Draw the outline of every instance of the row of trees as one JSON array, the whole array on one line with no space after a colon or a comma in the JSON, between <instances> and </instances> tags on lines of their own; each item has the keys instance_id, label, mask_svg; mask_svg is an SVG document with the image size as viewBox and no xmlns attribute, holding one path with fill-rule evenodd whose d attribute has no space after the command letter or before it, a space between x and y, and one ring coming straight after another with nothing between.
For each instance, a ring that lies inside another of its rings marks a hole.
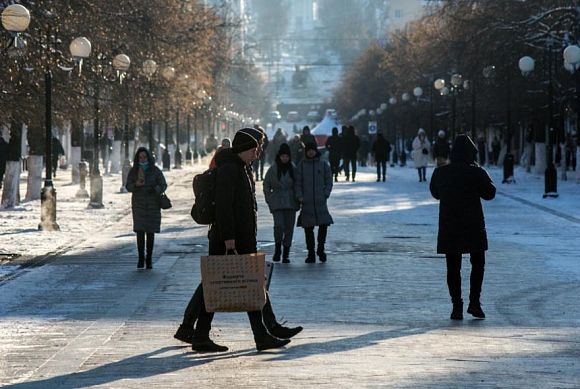
<instances>
[{"instance_id":1,"label":"row of trees","mask_svg":"<svg viewBox=\"0 0 580 389\"><path fill-rule=\"evenodd\" d=\"M248 117L260 117L269 104L254 104L250 96L260 101L265 101L263 83L254 67L245 62L236 44L238 25L225 6L210 7L198 0L158 0L154 1L128 0L107 3L97 0L22 0L16 2L27 8L32 16L29 27L14 40L14 35L2 29L3 52L0 56L1 111L0 122L10 128L10 160L20 160L20 138L22 123L28 126L29 155L44 155L45 91L45 74L50 70L53 79L52 104L54 123L62 127L65 122L72 123L72 146L79 146L83 122L95 118L97 111L101 122L110 127L123 127L127 120L133 127L153 119L164 118L168 112L180 111L189 114L198 110L211 111L215 115L223 115L226 110L235 111ZM92 44L91 56L81 65L70 54L69 45L76 37L86 37ZM126 73L121 73L113 67L113 58L120 53L129 56L131 64ZM146 60L156 61L156 73L149 74L142 68ZM2 1L0 11L15 1Z\"/></svg>"},{"instance_id":2,"label":"row of trees","mask_svg":"<svg viewBox=\"0 0 580 389\"><path fill-rule=\"evenodd\" d=\"M550 122L563 139L564 122L571 110L578 112L579 107L577 86L578 76L564 68L562 54L565 47L580 40L580 2L567 0L528 0L524 2L515 0L488 2L472 0L433 1L422 19L412 23L404 30L392 33L385 47L375 44L368 47L351 68L335 93L334 104L345 120L350 120L361 108L374 109L394 96L398 101L395 105L388 104L384 114L391 114L390 119L396 118L407 124L403 130L407 137L414 135L419 125L429 130L432 121L436 130L440 128L450 129L453 95L457 104L457 123L454 131L479 130L494 125L505 130L504 134L508 136L518 121L524 126L534 124L537 141L544 141L544 127ZM448 88L452 74L461 74L469 82L451 90L450 96L439 96L432 83L439 78L446 80ZM518 60L525 55L535 58L536 70L524 78L518 68ZM422 87L423 95L417 99L412 94L416 87ZM403 104L401 97L406 91L411 98ZM434 115L429 114L429 104L434 104Z\"/></svg>"}]
</instances>

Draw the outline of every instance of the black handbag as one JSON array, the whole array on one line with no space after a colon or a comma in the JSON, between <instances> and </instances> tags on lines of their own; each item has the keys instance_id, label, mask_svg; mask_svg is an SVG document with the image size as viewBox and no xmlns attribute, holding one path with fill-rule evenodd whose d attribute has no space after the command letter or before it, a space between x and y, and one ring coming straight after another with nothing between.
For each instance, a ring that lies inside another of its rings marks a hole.
<instances>
[{"instance_id":1,"label":"black handbag","mask_svg":"<svg viewBox=\"0 0 580 389\"><path fill-rule=\"evenodd\" d=\"M165 193L162 193L159 198L159 202L161 210L162 209L170 209L172 206L171 201L167 196Z\"/></svg>"}]
</instances>

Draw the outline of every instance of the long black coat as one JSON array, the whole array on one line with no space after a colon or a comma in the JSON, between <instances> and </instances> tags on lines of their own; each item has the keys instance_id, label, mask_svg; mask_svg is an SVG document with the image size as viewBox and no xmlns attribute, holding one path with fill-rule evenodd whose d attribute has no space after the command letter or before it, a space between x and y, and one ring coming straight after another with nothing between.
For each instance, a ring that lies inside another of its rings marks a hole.
<instances>
[{"instance_id":1,"label":"long black coat","mask_svg":"<svg viewBox=\"0 0 580 389\"><path fill-rule=\"evenodd\" d=\"M351 134L343 136L343 141L342 154L343 158L351 160L353 159L357 159L357 153L360 147L360 138L356 135Z\"/></svg>"},{"instance_id":2,"label":"long black coat","mask_svg":"<svg viewBox=\"0 0 580 389\"><path fill-rule=\"evenodd\" d=\"M389 161L389 155L391 151L391 147L390 143L382 135L378 135L372 146L372 152L376 161L378 162L385 161Z\"/></svg>"},{"instance_id":3,"label":"long black coat","mask_svg":"<svg viewBox=\"0 0 580 389\"><path fill-rule=\"evenodd\" d=\"M437 253L468 253L487 250L488 246L483 210L480 199L490 200L495 197L496 189L488 173L474 162L477 150L475 146L467 136L458 136L454 144L450 164L436 168L433 173L430 184L430 190L433 197L440 200L439 217L439 228L437 246Z\"/></svg>"},{"instance_id":4,"label":"long black coat","mask_svg":"<svg viewBox=\"0 0 580 389\"><path fill-rule=\"evenodd\" d=\"M224 149L216 157L217 172L216 179L216 220L210 227L209 236L209 255L225 255L225 241L234 239L237 251L240 255L257 252L257 205L251 179L248 174L248 170L245 163L230 149Z\"/></svg>"},{"instance_id":5,"label":"long black coat","mask_svg":"<svg viewBox=\"0 0 580 389\"><path fill-rule=\"evenodd\" d=\"M167 188L166 180L161 170L155 166L153 158L146 148L139 148L136 154L133 168L129 171L126 184L126 189L132 193L131 203L133 220L133 228L134 232L160 233L161 215L159 200L159 195L164 192ZM149 166L145 172L145 184L142 186L136 186L139 168L137 161L137 155L142 151L147 152L149 159Z\"/></svg>"}]
</instances>

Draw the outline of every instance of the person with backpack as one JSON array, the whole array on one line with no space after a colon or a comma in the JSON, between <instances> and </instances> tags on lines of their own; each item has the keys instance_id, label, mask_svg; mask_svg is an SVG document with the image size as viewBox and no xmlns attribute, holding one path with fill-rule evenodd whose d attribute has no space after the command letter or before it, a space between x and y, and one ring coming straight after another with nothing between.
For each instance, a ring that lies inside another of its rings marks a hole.
<instances>
[{"instance_id":1,"label":"person with backpack","mask_svg":"<svg viewBox=\"0 0 580 389\"><path fill-rule=\"evenodd\" d=\"M301 209L297 225L304 228L308 253L305 263L316 263L315 252L314 227L318 226L317 246L316 253L318 255L320 262L327 262L327 257L325 250L325 245L328 226L333 224L333 220L328 210L327 204L327 200L330 196L333 185L333 179L330 166L327 162L320 159L320 154L315 143L310 143L305 146L305 157L301 162L296 169L295 190L298 200L301 205Z\"/></svg>"},{"instance_id":2,"label":"person with backpack","mask_svg":"<svg viewBox=\"0 0 580 389\"><path fill-rule=\"evenodd\" d=\"M155 162L149 150L144 147L140 147L135 154L133 166L129 171L126 182L126 189L132 193L131 205L133 220L133 229L137 236L138 257L139 256L137 268L142 269L146 263L146 269L152 269L152 256L154 245L154 234L160 232L161 215L160 206L160 195L165 192L167 186L165 178L160 169L155 166ZM145 255L145 243L147 247L146 257ZM145 235L148 239L145 241Z\"/></svg>"},{"instance_id":3,"label":"person with backpack","mask_svg":"<svg viewBox=\"0 0 580 389\"><path fill-rule=\"evenodd\" d=\"M216 157L217 168L202 174L207 178L198 181L207 183L211 177L214 181L213 189L215 209L209 231L209 255L222 255L233 250L240 254L257 253L257 206L250 167L252 162L258 157L260 151L262 132L252 128L244 128L236 132L230 149L222 150ZM203 352L219 352L228 351L227 347L214 343L209 336L214 314L206 311L202 283L196 290L185 311L183 321L174 336L178 340L191 344L194 351ZM266 303L261 311L247 312L258 351L282 347L290 342L290 338L302 331L302 327L287 328L278 323L272 308L268 293L266 293ZM208 198L210 194L206 193L203 197ZM212 185L207 185L207 190L211 189Z\"/></svg>"},{"instance_id":4,"label":"person with backpack","mask_svg":"<svg viewBox=\"0 0 580 389\"><path fill-rule=\"evenodd\" d=\"M299 209L294 190L295 172L295 168L291 160L291 156L290 147L284 142L280 147L275 159L275 163L268 169L263 185L263 189L265 200L274 219L274 230L275 252L272 259L275 262L279 262L282 255L282 263L290 263L289 254L292 241L295 219L297 210Z\"/></svg>"}]
</instances>

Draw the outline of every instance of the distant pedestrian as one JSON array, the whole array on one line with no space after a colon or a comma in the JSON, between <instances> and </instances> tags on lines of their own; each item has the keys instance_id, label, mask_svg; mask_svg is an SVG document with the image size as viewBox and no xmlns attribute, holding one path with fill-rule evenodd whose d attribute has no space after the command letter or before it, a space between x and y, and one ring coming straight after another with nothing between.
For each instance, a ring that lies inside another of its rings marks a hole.
<instances>
[{"instance_id":1,"label":"distant pedestrian","mask_svg":"<svg viewBox=\"0 0 580 389\"><path fill-rule=\"evenodd\" d=\"M498 164L500 152L501 150L501 143L497 135L493 138L491 145L493 164L496 165Z\"/></svg>"},{"instance_id":2,"label":"distant pedestrian","mask_svg":"<svg viewBox=\"0 0 580 389\"><path fill-rule=\"evenodd\" d=\"M448 141L446 137L445 131L441 130L438 133L437 138L433 146L433 155L436 161L437 167L442 166L448 163L448 160L450 152L450 146Z\"/></svg>"},{"instance_id":3,"label":"distant pedestrian","mask_svg":"<svg viewBox=\"0 0 580 389\"><path fill-rule=\"evenodd\" d=\"M350 181L350 175L352 172L352 180L354 183L357 169L357 154L360 147L360 138L356 134L355 128L352 126L348 126L345 134L343 138L343 154L342 152L343 160L343 168L345 172L346 181Z\"/></svg>"},{"instance_id":4,"label":"distant pedestrian","mask_svg":"<svg viewBox=\"0 0 580 389\"><path fill-rule=\"evenodd\" d=\"M371 142L368 135L361 135L360 138L360 146L358 152L358 160L360 164L361 167L367 167L368 157L371 150Z\"/></svg>"},{"instance_id":5,"label":"distant pedestrian","mask_svg":"<svg viewBox=\"0 0 580 389\"><path fill-rule=\"evenodd\" d=\"M377 177L377 182L381 181L381 176L384 183L386 180L386 174L387 164L391 150L391 146L387 139L384 138L383 133L379 132L376 139L373 143L372 148L372 153L374 157L376 163ZM380 174L382 169L382 175Z\"/></svg>"},{"instance_id":6,"label":"distant pedestrian","mask_svg":"<svg viewBox=\"0 0 580 389\"><path fill-rule=\"evenodd\" d=\"M216 167L216 165L215 161L217 153L221 151L222 150L231 148L231 142L230 138L225 137L227 138L222 139L221 145L217 148L210 162L209 166L210 170Z\"/></svg>"},{"instance_id":7,"label":"distant pedestrian","mask_svg":"<svg viewBox=\"0 0 580 389\"><path fill-rule=\"evenodd\" d=\"M155 166L155 162L149 150L144 147L140 147L135 154L133 166L128 173L126 189L133 194L131 201L133 221L133 231L137 234L138 262L137 268L143 268L146 262L146 269L152 269L152 257L154 245L154 234L160 232L161 216L159 199L161 194L165 192L167 186L165 178L161 170ZM145 257L145 235L147 250Z\"/></svg>"},{"instance_id":8,"label":"distant pedestrian","mask_svg":"<svg viewBox=\"0 0 580 389\"><path fill-rule=\"evenodd\" d=\"M329 154L329 160L332 172L334 176L334 182L338 182L338 176L340 172L340 161L342 157L342 138L339 136L337 127L332 127L332 134L327 140L325 145L327 150Z\"/></svg>"},{"instance_id":9,"label":"distant pedestrian","mask_svg":"<svg viewBox=\"0 0 580 389\"><path fill-rule=\"evenodd\" d=\"M327 200L330 196L332 190L333 184L332 174L330 166L327 162L321 160L316 144L310 143L305 146L305 157L296 169L295 189L298 200L301 205L301 209L298 221L298 226L303 227L305 231L305 237L308 253L305 263L315 263L315 250L314 227L318 225L318 230L316 254L321 262L326 262L327 258L325 251L325 245L327 236L327 232L329 225L333 224L333 220L328 210L327 204Z\"/></svg>"},{"instance_id":10,"label":"distant pedestrian","mask_svg":"<svg viewBox=\"0 0 580 389\"><path fill-rule=\"evenodd\" d=\"M488 173L476 163L477 147L467 135L460 134L456 137L451 153L451 160L450 164L436 168L431 178L430 189L432 196L440 201L439 212L439 228L437 242L437 252L446 256L447 270L447 283L453 307L450 319L459 320L463 319L463 304L461 288L461 270L462 254L469 253L472 267L470 281L470 289L468 313L478 318L486 318L481 306L480 297L484 274L485 260L485 252L488 248L488 244L483 211L480 199L490 200L495 197L496 189Z\"/></svg>"},{"instance_id":11,"label":"distant pedestrian","mask_svg":"<svg viewBox=\"0 0 580 389\"><path fill-rule=\"evenodd\" d=\"M233 251L243 255L257 252L257 208L251 173L248 169L253 161L258 157L263 133L253 128L244 128L236 132L232 144L232 148L220 152L216 159L217 167L215 197L216 215L208 233L209 243L209 255L221 255ZM192 344L192 350L200 352L219 352L228 351L227 347L214 343L209 337L214 314L206 311L202 284L199 284L185 311L182 323L174 336L178 340ZM268 293L266 293L266 303L262 311L247 312L249 318L256 346L259 351L268 349L279 348L289 343L289 339L301 331L303 327L287 328L278 323L272 309Z\"/></svg>"},{"instance_id":12,"label":"distant pedestrian","mask_svg":"<svg viewBox=\"0 0 580 389\"><path fill-rule=\"evenodd\" d=\"M61 156L65 154L65 151L59 139L53 135L51 142L52 142L52 150L51 155L52 171L53 177L56 177L56 174L58 166L58 162Z\"/></svg>"},{"instance_id":13,"label":"distant pedestrian","mask_svg":"<svg viewBox=\"0 0 580 389\"><path fill-rule=\"evenodd\" d=\"M316 143L316 138L311 133L310 127L308 126L304 126L302 132L302 134L300 138L301 142L305 145L311 143L317 144Z\"/></svg>"},{"instance_id":14,"label":"distant pedestrian","mask_svg":"<svg viewBox=\"0 0 580 389\"><path fill-rule=\"evenodd\" d=\"M426 182L426 168L428 164L429 158L429 153L430 145L425 132L421 127L412 143L413 157L414 163L419 175L419 182Z\"/></svg>"},{"instance_id":15,"label":"distant pedestrian","mask_svg":"<svg viewBox=\"0 0 580 389\"><path fill-rule=\"evenodd\" d=\"M1 134L0 135L0 189L2 188L3 180L5 172L7 160L8 155L9 145L5 140Z\"/></svg>"},{"instance_id":16,"label":"distant pedestrian","mask_svg":"<svg viewBox=\"0 0 580 389\"><path fill-rule=\"evenodd\" d=\"M290 140L288 144L290 148L291 152L291 158L295 165L298 165L303 158L304 154L304 144L301 142L299 134L295 134L293 138Z\"/></svg>"},{"instance_id":17,"label":"distant pedestrian","mask_svg":"<svg viewBox=\"0 0 580 389\"><path fill-rule=\"evenodd\" d=\"M299 208L295 193L294 185L295 181L295 167L291 160L291 155L289 146L284 142L280 147L274 163L268 170L265 177L263 185L263 189L265 200L274 219L274 230L275 252L272 260L276 262L280 261L281 255L283 263L290 263L289 255L292 242L296 213Z\"/></svg>"},{"instance_id":18,"label":"distant pedestrian","mask_svg":"<svg viewBox=\"0 0 580 389\"><path fill-rule=\"evenodd\" d=\"M257 125L253 127L262 133L262 138L260 152L257 158L253 161L252 166L255 176L255 181L259 181L264 179L264 167L266 160L267 149L269 145L269 140L264 130L259 126Z\"/></svg>"}]
</instances>

